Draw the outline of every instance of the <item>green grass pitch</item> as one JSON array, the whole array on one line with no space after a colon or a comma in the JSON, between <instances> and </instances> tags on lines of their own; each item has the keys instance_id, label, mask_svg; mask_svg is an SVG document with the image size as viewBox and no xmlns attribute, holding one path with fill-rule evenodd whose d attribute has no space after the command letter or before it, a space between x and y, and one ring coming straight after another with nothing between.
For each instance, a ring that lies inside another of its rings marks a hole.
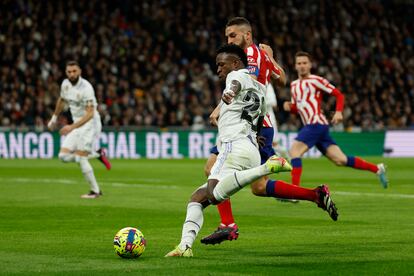
<instances>
[{"instance_id":1,"label":"green grass pitch","mask_svg":"<svg viewBox=\"0 0 414 276\"><path fill-rule=\"evenodd\" d=\"M194 259L163 258L179 241L188 199L193 190L205 181L203 174L204 160L113 160L113 170L107 171L97 161L91 161L104 193L104 197L94 200L79 199L80 194L87 192L88 188L76 164L64 164L56 160L0 160L0 275L20 274L29 275L128 275L298 275L302 274L321 275L397 275L412 274L414 270L414 187L413 175L414 159L383 159L371 157L367 160L374 162L384 161L388 164L390 183L389 189L383 189L374 174L347 168L338 168L324 159L304 159L303 187L312 187L324 183L329 184L340 214L337 222L332 221L326 213L308 201L297 204L281 203L271 198L259 198L252 195L248 186L232 198L234 215L240 228L239 240L212 246L202 245L199 240L217 227L219 220L216 207L210 206L205 212L204 226L193 247ZM112 243L115 233L125 226L135 226L143 232L148 242L146 250L140 258L133 260L124 260L115 255ZM284 180L290 180L290 173L276 176Z\"/></svg>"}]
</instances>

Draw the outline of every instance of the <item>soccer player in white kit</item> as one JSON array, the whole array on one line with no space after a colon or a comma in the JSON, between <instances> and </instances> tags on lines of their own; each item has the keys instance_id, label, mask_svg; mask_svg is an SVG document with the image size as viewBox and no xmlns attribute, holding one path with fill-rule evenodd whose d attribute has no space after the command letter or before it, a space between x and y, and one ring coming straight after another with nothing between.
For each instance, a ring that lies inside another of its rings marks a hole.
<instances>
[{"instance_id":1,"label":"soccer player in white kit","mask_svg":"<svg viewBox=\"0 0 414 276\"><path fill-rule=\"evenodd\" d=\"M186 218L183 225L181 242L175 249L168 253L165 257L191 257L193 243L203 224L203 209L212 204L217 204L225 200L255 180L265 175L278 172L291 170L291 166L285 159L275 156L270 157L266 163L260 165L261 159L256 140L256 132L259 132L263 124L263 119L266 113L265 98L265 87L251 77L247 69L247 57L243 49L235 45L225 45L217 51L216 63L218 67L217 72L220 79L226 81L226 86L222 96L222 100L218 125L218 144L220 148L218 157L211 170L208 182L199 187L192 195L188 205Z\"/></svg>"},{"instance_id":2,"label":"soccer player in white kit","mask_svg":"<svg viewBox=\"0 0 414 276\"><path fill-rule=\"evenodd\" d=\"M61 146L59 154L59 159L64 162L76 162L78 163L85 178L90 186L90 192L81 196L83 198L96 198L103 195L96 180L93 169L88 160L91 156L96 157L105 165L108 170L112 167L106 157L105 151L101 148L97 153L93 150L94 142L99 137L102 128L100 115L97 110L97 102L94 90L91 84L85 79L81 77L81 70L79 64L75 61L71 61L66 64L66 72L67 78L61 84L60 96L56 104L56 108L52 117L48 124L48 128L51 130L55 129L58 116L67 102L73 119L73 123L65 126L60 130L60 134L66 136Z\"/></svg>"}]
</instances>

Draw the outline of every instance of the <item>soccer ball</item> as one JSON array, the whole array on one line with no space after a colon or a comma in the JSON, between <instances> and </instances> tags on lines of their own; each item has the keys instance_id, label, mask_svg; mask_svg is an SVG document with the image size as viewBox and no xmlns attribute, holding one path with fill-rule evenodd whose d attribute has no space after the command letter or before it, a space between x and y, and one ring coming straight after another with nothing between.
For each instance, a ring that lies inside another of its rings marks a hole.
<instances>
[{"instance_id":1,"label":"soccer ball","mask_svg":"<svg viewBox=\"0 0 414 276\"><path fill-rule=\"evenodd\" d=\"M140 256L145 251L146 245L146 241L142 232L135 228L131 227L126 227L117 232L114 238L114 247L116 254L123 258L136 258Z\"/></svg>"}]
</instances>

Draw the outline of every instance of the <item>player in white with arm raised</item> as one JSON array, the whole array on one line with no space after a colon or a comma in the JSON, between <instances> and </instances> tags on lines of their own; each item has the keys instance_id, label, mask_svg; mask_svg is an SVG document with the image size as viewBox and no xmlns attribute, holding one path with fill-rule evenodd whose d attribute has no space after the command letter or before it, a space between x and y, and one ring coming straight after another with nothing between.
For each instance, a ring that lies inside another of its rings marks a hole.
<instances>
[{"instance_id":1,"label":"player in white with arm raised","mask_svg":"<svg viewBox=\"0 0 414 276\"><path fill-rule=\"evenodd\" d=\"M175 249L168 253L165 257L191 257L193 243L203 224L203 209L212 204L217 204L225 200L255 180L265 175L282 171L290 171L292 166L284 159L273 155L265 164L260 165L261 159L256 140L256 132L260 131L266 111L264 86L252 78L246 68L247 64L247 57L243 49L235 45L225 45L217 51L216 63L218 67L217 72L220 79L226 81L226 86L223 93L220 114L218 121L218 138L219 154L208 178L208 182L199 187L191 196L187 209L187 214L182 230L181 242Z\"/></svg>"},{"instance_id":2,"label":"player in white with arm raised","mask_svg":"<svg viewBox=\"0 0 414 276\"><path fill-rule=\"evenodd\" d=\"M85 178L90 185L90 192L81 196L83 198L98 198L102 193L96 180L93 169L88 160L91 156L96 157L105 165L107 169L111 169L111 165L107 159L104 150L100 149L96 154L93 149L94 141L99 137L102 128L100 115L97 110L97 103L94 90L91 84L85 79L81 77L81 70L79 64L75 61L69 61L66 65L66 72L67 78L62 82L61 87L60 96L57 101L54 113L47 126L51 130L55 129L58 117L64 107L65 103L68 104L73 119L73 123L65 126L60 130L60 134L66 136L61 146L59 154L59 159L64 162L76 162L78 163Z\"/></svg>"}]
</instances>

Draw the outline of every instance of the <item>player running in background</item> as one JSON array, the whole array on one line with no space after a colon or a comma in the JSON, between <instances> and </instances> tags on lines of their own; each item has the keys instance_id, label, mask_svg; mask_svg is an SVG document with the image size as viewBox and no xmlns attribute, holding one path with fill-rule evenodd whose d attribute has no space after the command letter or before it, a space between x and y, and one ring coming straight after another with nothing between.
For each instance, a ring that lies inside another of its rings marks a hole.
<instances>
[{"instance_id":1,"label":"player running in background","mask_svg":"<svg viewBox=\"0 0 414 276\"><path fill-rule=\"evenodd\" d=\"M60 96L57 101L54 113L47 126L51 130L55 129L58 117L64 107L65 103L68 104L73 119L73 123L65 126L60 130L60 134L66 136L61 146L59 154L59 159L64 162L76 162L78 163L85 178L90 186L90 192L81 196L81 198L96 198L103 195L96 180L93 169L88 160L91 156L96 157L105 165L107 169L111 169L111 165L107 159L103 149L98 150L97 155L93 150L94 141L100 136L102 126L100 116L97 110L97 103L94 90L91 84L85 79L81 77L81 70L79 64L75 61L69 61L66 66L66 74L67 78L62 82L61 87Z\"/></svg>"},{"instance_id":2,"label":"player running in background","mask_svg":"<svg viewBox=\"0 0 414 276\"><path fill-rule=\"evenodd\" d=\"M291 161L293 168L292 173L292 184L296 185L300 185L300 179L302 172L302 163L301 158L308 150L314 146L331 161L338 166L347 166L357 169L370 171L377 174L383 187L387 189L388 183L384 164L375 165L355 156L346 156L332 138L329 133L329 123L321 109L322 91L336 97L336 111L331 121L332 124L337 124L343 121L342 111L344 104L344 97L342 93L325 79L319 76L311 74L312 60L310 54L303 52L298 52L295 56L295 68L298 74L298 79L291 83L291 102L284 102L284 110L299 114L304 125L298 134L290 149Z\"/></svg>"},{"instance_id":3,"label":"player running in background","mask_svg":"<svg viewBox=\"0 0 414 276\"><path fill-rule=\"evenodd\" d=\"M218 124L218 145L220 149L218 157L212 168L211 173L208 178L208 182L199 187L192 195L188 204L186 217L183 226L180 244L173 250L166 254L166 257L193 257L192 246L203 224L203 209L212 204L216 204L225 200L256 179L268 174L291 170L291 166L285 159L275 156L271 157L262 166L260 161L261 157L258 148L255 131L259 132L262 125L266 107L264 103L265 89L263 85L253 79L245 68L247 64L247 57L242 48L235 45L226 45L218 50L216 59L217 71L220 80L225 81L226 85L222 97L223 104L221 108ZM307 189L309 193L313 193L318 206L337 216L335 206L331 199L326 186L321 186L315 189Z\"/></svg>"}]
</instances>

